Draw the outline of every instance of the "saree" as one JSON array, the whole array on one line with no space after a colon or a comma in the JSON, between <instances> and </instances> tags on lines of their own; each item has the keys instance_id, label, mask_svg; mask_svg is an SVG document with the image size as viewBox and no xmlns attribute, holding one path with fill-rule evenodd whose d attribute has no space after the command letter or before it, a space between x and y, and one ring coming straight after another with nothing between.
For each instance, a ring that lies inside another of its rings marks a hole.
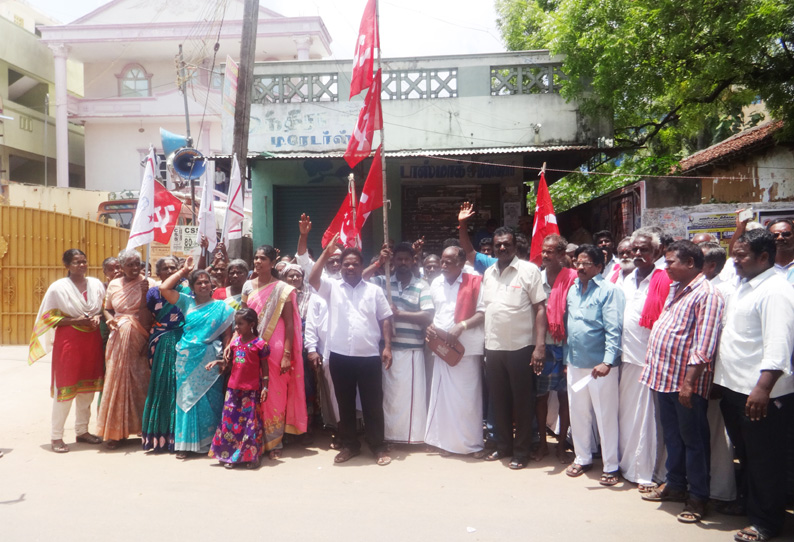
<instances>
[{"instance_id":1,"label":"saree","mask_svg":"<svg viewBox=\"0 0 794 542\"><path fill-rule=\"evenodd\" d=\"M152 287L147 294L147 307L153 313L155 318L149 340L149 364L151 368L151 376L143 413L142 430L142 449L157 452L174 452L174 420L176 405L176 376L175 372L176 354L176 346L182 335L182 330L185 320L183 313L178 307L167 302L161 295L158 287ZM181 284L176 290L185 293L190 290Z\"/></svg>"},{"instance_id":2,"label":"saree","mask_svg":"<svg viewBox=\"0 0 794 542\"><path fill-rule=\"evenodd\" d=\"M56 326L64 318L89 317L101 315L104 287L98 279L87 277L86 291L83 295L69 278L59 279L51 285L45 294L37 315L29 346L28 361L30 365L52 350L51 395L54 396L57 389L57 398L59 402L72 400L78 393L92 393L102 390L104 370L104 354L100 330L74 326Z\"/></svg>"},{"instance_id":3,"label":"saree","mask_svg":"<svg viewBox=\"0 0 794 542\"><path fill-rule=\"evenodd\" d=\"M176 346L175 374L176 378L176 402L174 436L174 450L204 453L208 451L221 417L224 399L223 390L224 383L218 365L209 371L205 369L206 364L222 357L221 334L234 323L234 310L223 301L213 300L196 306L194 298L180 292L176 306L186 315L182 336Z\"/></svg>"},{"instance_id":4,"label":"saree","mask_svg":"<svg viewBox=\"0 0 794 542\"><path fill-rule=\"evenodd\" d=\"M248 292L246 304L257 312L259 319L258 329L260 337L266 341L270 347L269 365L269 389L267 400L261 405L265 430L265 451L281 448L284 434L298 434L305 433L307 429L307 411L304 382L302 327L301 319L294 288L281 281L273 281L255 290L251 290L252 285L249 280L243 288L244 295ZM281 375L281 361L284 352L285 324L281 317L285 303L291 303L293 310L293 334L291 356L291 370Z\"/></svg>"},{"instance_id":5,"label":"saree","mask_svg":"<svg viewBox=\"0 0 794 542\"><path fill-rule=\"evenodd\" d=\"M97 426L98 435L106 440L122 440L142 431L142 418L150 376L148 357L145 349L149 336L149 330L144 328L138 318L138 313L146 298L141 290L141 282L147 281L150 287L155 285L152 280L139 277L125 284L123 278L115 279L109 283L105 300L105 309L115 311L115 317L118 321L118 327L109 334L106 350L106 376L99 410Z\"/></svg>"}]
</instances>

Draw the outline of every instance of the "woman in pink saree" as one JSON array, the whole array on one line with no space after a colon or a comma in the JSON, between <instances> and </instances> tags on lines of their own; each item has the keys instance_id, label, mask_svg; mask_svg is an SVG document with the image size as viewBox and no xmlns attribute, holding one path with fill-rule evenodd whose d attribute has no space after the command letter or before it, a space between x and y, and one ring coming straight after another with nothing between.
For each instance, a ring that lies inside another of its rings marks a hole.
<instances>
[{"instance_id":1,"label":"woman in pink saree","mask_svg":"<svg viewBox=\"0 0 794 542\"><path fill-rule=\"evenodd\" d=\"M147 349L152 317L146 305L146 292L156 284L150 279L143 278L140 274L142 264L138 251L130 250L121 252L119 259L123 275L109 283L106 294L104 311L110 333L106 349L106 375L98 417L98 434L105 439L107 448L116 449L122 440L141 432L143 411L146 399L150 375Z\"/></svg>"},{"instance_id":2,"label":"woman in pink saree","mask_svg":"<svg viewBox=\"0 0 794 542\"><path fill-rule=\"evenodd\" d=\"M303 371L301 322L294 288L279 280L272 273L278 254L272 246L265 245L257 249L254 256L254 267L257 277L246 282L242 291L242 302L256 311L259 316L258 332L260 337L266 341L270 347L269 366L269 379L267 400L261 404L265 431L265 447L271 459L281 458L284 434L301 434L307 431L307 415Z\"/></svg>"}]
</instances>

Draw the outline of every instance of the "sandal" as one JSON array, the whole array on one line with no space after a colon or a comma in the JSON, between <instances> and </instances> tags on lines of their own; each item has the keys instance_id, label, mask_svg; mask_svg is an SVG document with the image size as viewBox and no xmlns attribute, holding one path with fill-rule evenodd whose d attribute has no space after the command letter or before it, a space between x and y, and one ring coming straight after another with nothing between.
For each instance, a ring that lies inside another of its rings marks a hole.
<instances>
[{"instance_id":1,"label":"sandal","mask_svg":"<svg viewBox=\"0 0 794 542\"><path fill-rule=\"evenodd\" d=\"M188 455L189 454L185 451L180 451L175 454L176 459L181 460L183 460L187 459Z\"/></svg>"},{"instance_id":2,"label":"sandal","mask_svg":"<svg viewBox=\"0 0 794 542\"><path fill-rule=\"evenodd\" d=\"M471 455L472 458L477 459L482 459L487 455L487 451L485 450L478 450L480 451L473 452Z\"/></svg>"},{"instance_id":3,"label":"sandal","mask_svg":"<svg viewBox=\"0 0 794 542\"><path fill-rule=\"evenodd\" d=\"M377 456L377 464L380 466L385 466L390 464L392 460L387 451L382 451L377 453L376 458Z\"/></svg>"},{"instance_id":4,"label":"sandal","mask_svg":"<svg viewBox=\"0 0 794 542\"><path fill-rule=\"evenodd\" d=\"M642 494L649 493L659 487L658 484L654 483L644 484L640 483L637 488L640 494L641 493Z\"/></svg>"},{"instance_id":5,"label":"sandal","mask_svg":"<svg viewBox=\"0 0 794 542\"><path fill-rule=\"evenodd\" d=\"M245 464L245 468L249 470L254 470L259 468L261 459L258 458L257 460L249 462Z\"/></svg>"},{"instance_id":6,"label":"sandal","mask_svg":"<svg viewBox=\"0 0 794 542\"><path fill-rule=\"evenodd\" d=\"M600 485L608 487L614 486L620 481L617 475L618 471L614 471L609 473L605 472L600 476L599 483Z\"/></svg>"},{"instance_id":7,"label":"sandal","mask_svg":"<svg viewBox=\"0 0 794 542\"><path fill-rule=\"evenodd\" d=\"M737 542L764 542L773 538L763 533L754 526L749 526L738 531L734 536L734 540Z\"/></svg>"},{"instance_id":8,"label":"sandal","mask_svg":"<svg viewBox=\"0 0 794 542\"><path fill-rule=\"evenodd\" d=\"M526 464L524 460L516 459L512 459L508 466L510 469L515 470L520 470L526 467Z\"/></svg>"},{"instance_id":9,"label":"sandal","mask_svg":"<svg viewBox=\"0 0 794 542\"><path fill-rule=\"evenodd\" d=\"M99 437L86 432L80 435L76 436L76 442L80 443L97 444L101 444L103 440Z\"/></svg>"},{"instance_id":10,"label":"sandal","mask_svg":"<svg viewBox=\"0 0 794 542\"><path fill-rule=\"evenodd\" d=\"M224 463L224 468L227 469L231 470L235 468L235 464L233 463Z\"/></svg>"},{"instance_id":11,"label":"sandal","mask_svg":"<svg viewBox=\"0 0 794 542\"><path fill-rule=\"evenodd\" d=\"M668 489L666 485L665 485L640 495L643 500L654 502L685 502L687 495L686 491Z\"/></svg>"},{"instance_id":12,"label":"sandal","mask_svg":"<svg viewBox=\"0 0 794 542\"><path fill-rule=\"evenodd\" d=\"M58 453L67 453L70 451L69 448L62 439L57 440L53 440L51 443L51 448L53 452Z\"/></svg>"},{"instance_id":13,"label":"sandal","mask_svg":"<svg viewBox=\"0 0 794 542\"><path fill-rule=\"evenodd\" d=\"M114 450L118 449L120 445L120 441L116 440L109 440L105 442L105 447L110 450Z\"/></svg>"},{"instance_id":14,"label":"sandal","mask_svg":"<svg viewBox=\"0 0 794 542\"><path fill-rule=\"evenodd\" d=\"M689 499L686 503L682 512L677 515L678 522L690 524L698 523L702 519L705 514L706 505L705 501L702 501L694 499Z\"/></svg>"},{"instance_id":15,"label":"sandal","mask_svg":"<svg viewBox=\"0 0 794 542\"><path fill-rule=\"evenodd\" d=\"M359 450L354 450L346 448L339 453L335 456L334 461L336 463L343 463L361 454Z\"/></svg>"},{"instance_id":16,"label":"sandal","mask_svg":"<svg viewBox=\"0 0 794 542\"><path fill-rule=\"evenodd\" d=\"M586 465L580 465L576 463L571 463L566 470L566 474L570 477L577 477L592 469L592 464Z\"/></svg>"}]
</instances>

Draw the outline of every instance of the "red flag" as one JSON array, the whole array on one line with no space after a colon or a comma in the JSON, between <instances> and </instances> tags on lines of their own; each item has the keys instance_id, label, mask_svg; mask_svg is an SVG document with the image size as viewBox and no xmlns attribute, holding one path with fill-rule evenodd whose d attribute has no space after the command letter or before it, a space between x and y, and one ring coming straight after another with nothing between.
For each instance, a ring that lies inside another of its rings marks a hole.
<instances>
[{"instance_id":1,"label":"red flag","mask_svg":"<svg viewBox=\"0 0 794 542\"><path fill-rule=\"evenodd\" d=\"M154 181L154 212L156 216L154 220L154 240L163 244L168 244L170 240L180 214L183 203L175 196L158 182Z\"/></svg>"},{"instance_id":2,"label":"red flag","mask_svg":"<svg viewBox=\"0 0 794 542\"><path fill-rule=\"evenodd\" d=\"M368 92L363 106L360 112L357 123L344 156L351 169L370 155L375 130L380 130L383 126L383 121L381 103L381 70L378 70L375 80Z\"/></svg>"},{"instance_id":3,"label":"red flag","mask_svg":"<svg viewBox=\"0 0 794 542\"><path fill-rule=\"evenodd\" d=\"M375 49L380 47L376 11L376 0L368 0L360 25L359 35L356 44L351 81L351 88L350 97L357 95L363 90L370 87L373 81L373 67L375 55Z\"/></svg>"},{"instance_id":4,"label":"red flag","mask_svg":"<svg viewBox=\"0 0 794 542\"><path fill-rule=\"evenodd\" d=\"M559 231L552 201L548 189L545 178L545 172L541 172L536 203L533 231L530 254L530 261L540 266L542 262L541 251L544 238L551 234L559 234Z\"/></svg>"},{"instance_id":5,"label":"red flag","mask_svg":"<svg viewBox=\"0 0 794 542\"><path fill-rule=\"evenodd\" d=\"M321 242L322 247L325 248L335 234L339 233L339 242L346 247L358 246L353 221L353 203L355 200L355 194L351 193L346 196L339 210L331 223L323 235Z\"/></svg>"},{"instance_id":6,"label":"red flag","mask_svg":"<svg viewBox=\"0 0 794 542\"><path fill-rule=\"evenodd\" d=\"M363 188L357 211L355 233L359 235L365 222L372 211L383 206L383 176L381 152L383 146L379 146L373 158L373 162Z\"/></svg>"}]
</instances>

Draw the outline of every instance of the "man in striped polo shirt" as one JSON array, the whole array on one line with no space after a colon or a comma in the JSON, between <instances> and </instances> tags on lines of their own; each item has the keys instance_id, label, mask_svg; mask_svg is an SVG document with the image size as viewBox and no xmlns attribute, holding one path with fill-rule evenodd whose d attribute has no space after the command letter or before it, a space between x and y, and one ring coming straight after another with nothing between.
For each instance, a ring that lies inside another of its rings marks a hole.
<instances>
[{"instance_id":1,"label":"man in striped polo shirt","mask_svg":"<svg viewBox=\"0 0 794 542\"><path fill-rule=\"evenodd\" d=\"M641 382L656 393L667 455L666 466L667 472L665 485L642 495L643 499L651 501L686 501L684 509L678 516L678 520L685 523L696 523L704 516L710 492L710 433L707 415L708 400L713 374L713 360L716 354L724 304L723 300L714 287L702 273L704 258L702 250L691 241L677 241L669 246L665 254L666 270L672 282L670 295L651 332Z\"/></svg>"},{"instance_id":2,"label":"man in striped polo shirt","mask_svg":"<svg viewBox=\"0 0 794 542\"><path fill-rule=\"evenodd\" d=\"M383 370L383 404L386 442L417 444L423 442L427 415L426 384L424 357L424 341L426 328L433 320L434 311L428 283L413 274L414 254L412 244L404 242L395 246L393 252L384 247L378 261L365 271L364 277L374 274L375 268L383 266L390 258L394 268L391 277L391 288L394 329L392 344L393 361L390 370ZM379 275L368 280L386 289L385 276Z\"/></svg>"}]
</instances>

